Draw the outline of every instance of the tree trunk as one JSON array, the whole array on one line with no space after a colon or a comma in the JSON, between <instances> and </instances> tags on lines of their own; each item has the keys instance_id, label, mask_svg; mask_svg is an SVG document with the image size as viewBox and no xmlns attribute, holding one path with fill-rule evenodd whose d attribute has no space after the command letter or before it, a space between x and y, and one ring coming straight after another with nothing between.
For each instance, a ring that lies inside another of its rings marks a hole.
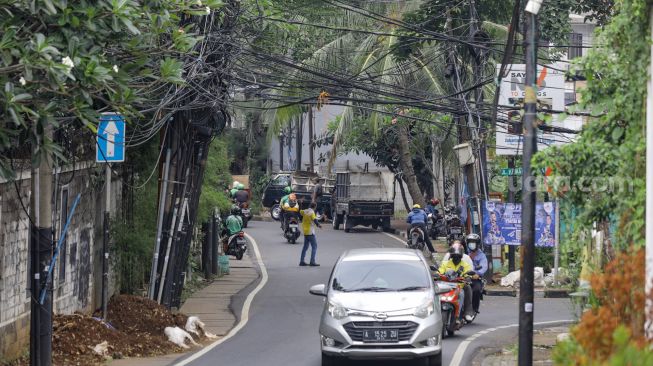
<instances>
[{"instance_id":1,"label":"tree trunk","mask_svg":"<svg viewBox=\"0 0 653 366\"><path fill-rule=\"evenodd\" d=\"M409 193L410 194L414 204L418 204L422 207L425 207L425 202L421 191L418 185L412 162L412 157L410 152L409 133L408 126L402 123L398 125L398 136L399 142L398 147L400 154L399 161Z\"/></svg>"},{"instance_id":2,"label":"tree trunk","mask_svg":"<svg viewBox=\"0 0 653 366\"><path fill-rule=\"evenodd\" d=\"M407 201L406 197L406 193L404 187L404 183L402 179L400 178L396 178L394 179L398 182L402 198L406 211L410 211L410 207Z\"/></svg>"}]
</instances>

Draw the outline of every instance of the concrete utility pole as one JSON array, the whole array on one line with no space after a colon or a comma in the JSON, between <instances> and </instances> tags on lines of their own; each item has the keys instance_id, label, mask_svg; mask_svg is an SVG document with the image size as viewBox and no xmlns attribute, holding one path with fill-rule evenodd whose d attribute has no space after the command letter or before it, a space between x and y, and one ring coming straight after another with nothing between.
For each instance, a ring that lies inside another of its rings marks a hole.
<instances>
[{"instance_id":1,"label":"concrete utility pole","mask_svg":"<svg viewBox=\"0 0 653 366\"><path fill-rule=\"evenodd\" d=\"M508 156L508 167L511 173L508 177L508 203L515 203L515 186L514 184L515 180L513 174L515 167L515 157L511 155L512 156ZM515 255L516 249L514 245L508 245L508 262L509 272L515 272Z\"/></svg>"},{"instance_id":2,"label":"concrete utility pole","mask_svg":"<svg viewBox=\"0 0 653 366\"><path fill-rule=\"evenodd\" d=\"M314 116L313 107L310 105L308 113L308 130L309 138L308 142L309 152L309 171L314 173Z\"/></svg>"},{"instance_id":3,"label":"concrete utility pole","mask_svg":"<svg viewBox=\"0 0 653 366\"><path fill-rule=\"evenodd\" d=\"M108 288L108 263L109 259L110 221L111 188L112 173L111 168L108 162L105 162L105 207L103 221L103 246L102 269L103 276L102 277L102 297L101 295L102 303L102 319L107 320Z\"/></svg>"},{"instance_id":4,"label":"concrete utility pole","mask_svg":"<svg viewBox=\"0 0 653 366\"><path fill-rule=\"evenodd\" d=\"M296 135L297 133L296 140L296 162L295 171L302 171L302 160L303 130L303 126L304 118L303 113L296 121L297 125L296 126Z\"/></svg>"},{"instance_id":5,"label":"concrete utility pole","mask_svg":"<svg viewBox=\"0 0 653 366\"><path fill-rule=\"evenodd\" d=\"M531 159L537 150L537 127L536 110L537 98L536 85L538 30L537 16L542 0L532 0L527 4L524 16L525 37L524 44L524 51L526 58L526 66L523 127L524 131L524 144L522 164L522 217L521 248L520 252L522 261L520 277L519 323L518 365L523 366L528 366L532 364L533 346L534 293L535 225L536 183L531 171Z\"/></svg>"},{"instance_id":6,"label":"concrete utility pole","mask_svg":"<svg viewBox=\"0 0 653 366\"><path fill-rule=\"evenodd\" d=\"M653 339L653 320L650 315L653 314L653 299L650 298L653 288L653 74L653 66L649 63L649 71L647 87L646 120L646 211L645 237L646 243L646 281L645 285L646 297L646 319L645 328L647 339ZM653 35L653 7L650 10L650 31L652 37ZM651 61L653 61L653 46L651 46Z\"/></svg>"},{"instance_id":7,"label":"concrete utility pole","mask_svg":"<svg viewBox=\"0 0 653 366\"><path fill-rule=\"evenodd\" d=\"M31 293L30 300L30 366L50 366L52 357L52 313L53 309L52 296L52 287L46 283L48 269L47 267L51 260L53 244L52 219L52 197L53 193L52 176L52 156L47 152L43 152L38 166L33 166L31 176L31 212L32 218L30 236ZM32 148L35 153L46 139L52 139L52 126L46 124L43 131L43 135L39 136L35 125L34 131L37 141ZM46 286L46 296L43 303L39 303L39 294L44 286Z\"/></svg>"}]
</instances>

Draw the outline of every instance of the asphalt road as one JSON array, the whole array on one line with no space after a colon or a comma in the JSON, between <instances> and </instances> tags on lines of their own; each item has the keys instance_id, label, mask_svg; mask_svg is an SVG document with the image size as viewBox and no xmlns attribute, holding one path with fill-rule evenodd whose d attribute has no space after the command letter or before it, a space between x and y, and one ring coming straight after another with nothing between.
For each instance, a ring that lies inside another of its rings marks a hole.
<instances>
[{"instance_id":1,"label":"asphalt road","mask_svg":"<svg viewBox=\"0 0 653 366\"><path fill-rule=\"evenodd\" d=\"M283 237L278 223L260 222L252 222L246 232L256 240L269 276L267 284L256 296L251 305L248 323L236 335L189 364L195 366L211 366L215 365L236 366L320 366L321 362L317 329L323 305L323 298L308 294L310 285L325 283L338 256L347 249L366 247L401 247L402 243L389 235L363 228L355 229L350 233L332 230L328 224L318 231L318 261L321 267L298 267L301 244L287 244ZM443 350L443 364L450 365L460 344L466 345L465 352L459 350L455 357L461 365L468 365L476 349L516 335L517 327L508 327L491 331L469 342L462 342L477 332L518 323L518 298L508 297L486 297L481 306L481 312L474 323L463 328L453 337L444 339ZM537 299L535 306L535 322L571 319L571 307L566 299ZM253 286L249 287L234 300L233 305L238 315L244 298ZM364 366L399 365L395 363L364 362L358 361L349 363Z\"/></svg>"}]
</instances>

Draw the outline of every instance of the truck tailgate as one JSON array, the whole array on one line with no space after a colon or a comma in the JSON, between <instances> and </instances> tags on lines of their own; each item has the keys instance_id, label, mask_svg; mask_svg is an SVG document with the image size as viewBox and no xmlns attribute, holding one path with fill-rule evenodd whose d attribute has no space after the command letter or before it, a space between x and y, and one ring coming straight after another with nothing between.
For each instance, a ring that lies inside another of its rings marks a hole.
<instances>
[{"instance_id":1,"label":"truck tailgate","mask_svg":"<svg viewBox=\"0 0 653 366\"><path fill-rule=\"evenodd\" d=\"M349 214L353 216L394 216L394 202L372 201L349 201Z\"/></svg>"}]
</instances>

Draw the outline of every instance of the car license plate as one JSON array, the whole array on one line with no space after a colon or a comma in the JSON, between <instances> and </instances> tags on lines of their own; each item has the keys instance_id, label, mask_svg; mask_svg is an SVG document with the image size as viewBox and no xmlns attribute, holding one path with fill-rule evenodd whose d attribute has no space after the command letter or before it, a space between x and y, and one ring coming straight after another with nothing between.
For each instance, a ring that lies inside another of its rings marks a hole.
<instances>
[{"instance_id":1,"label":"car license plate","mask_svg":"<svg viewBox=\"0 0 653 366\"><path fill-rule=\"evenodd\" d=\"M296 224L290 224L289 227L293 229L297 229L298 227L298 225Z\"/></svg>"},{"instance_id":2,"label":"car license plate","mask_svg":"<svg viewBox=\"0 0 653 366\"><path fill-rule=\"evenodd\" d=\"M398 342L399 338L399 331L396 329L368 329L363 331L363 342Z\"/></svg>"},{"instance_id":3,"label":"car license plate","mask_svg":"<svg viewBox=\"0 0 653 366\"><path fill-rule=\"evenodd\" d=\"M249 215L250 214L250 210L248 209L242 209L242 213L246 215Z\"/></svg>"},{"instance_id":4,"label":"car license plate","mask_svg":"<svg viewBox=\"0 0 653 366\"><path fill-rule=\"evenodd\" d=\"M462 230L461 228L453 227L455 228L451 228L451 233L454 234L462 234Z\"/></svg>"}]
</instances>

